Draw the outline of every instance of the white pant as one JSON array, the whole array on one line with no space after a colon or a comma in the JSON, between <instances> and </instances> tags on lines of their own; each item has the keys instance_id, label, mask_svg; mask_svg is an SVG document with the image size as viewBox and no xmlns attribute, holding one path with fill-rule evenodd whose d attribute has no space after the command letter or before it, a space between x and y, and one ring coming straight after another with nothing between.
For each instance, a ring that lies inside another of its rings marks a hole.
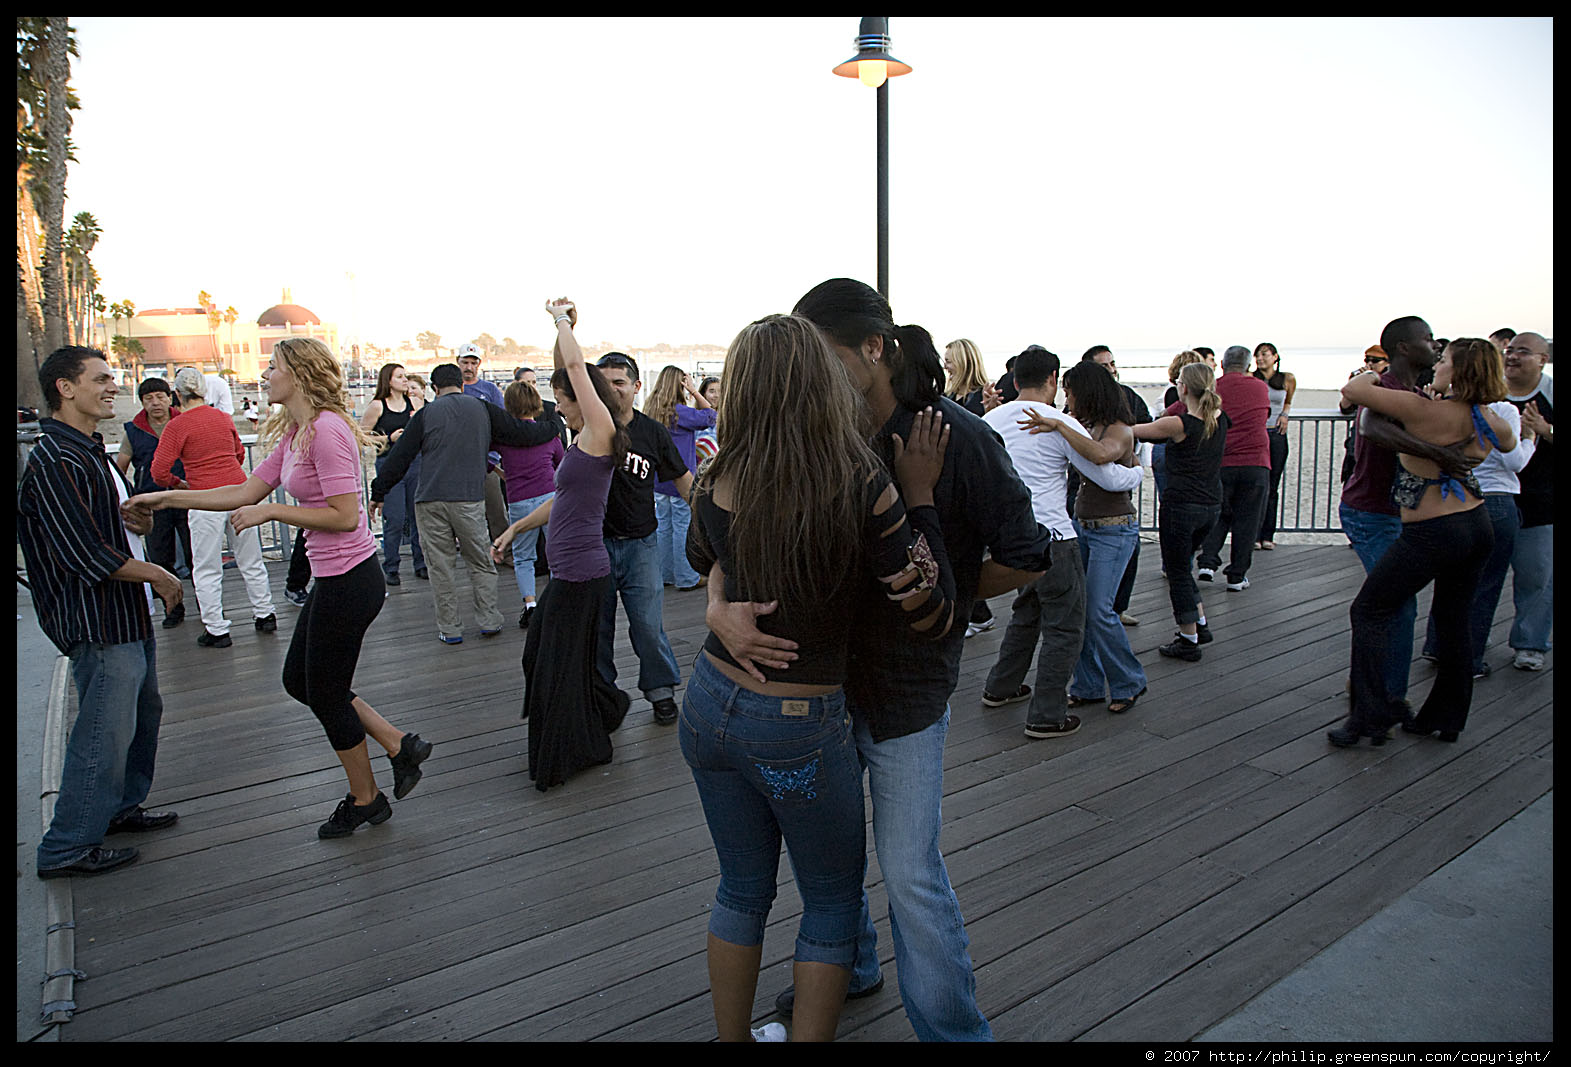
<instances>
[{"instance_id":1,"label":"white pant","mask_svg":"<svg viewBox=\"0 0 1571 1067\"><path fill-rule=\"evenodd\" d=\"M244 581L254 616L260 618L275 614L258 531L253 529L237 536L229 532L229 512L189 510L188 517L192 548L192 579L204 628L214 636L228 634L231 622L224 616L222 601L222 551L226 535L230 537L231 549Z\"/></svg>"}]
</instances>

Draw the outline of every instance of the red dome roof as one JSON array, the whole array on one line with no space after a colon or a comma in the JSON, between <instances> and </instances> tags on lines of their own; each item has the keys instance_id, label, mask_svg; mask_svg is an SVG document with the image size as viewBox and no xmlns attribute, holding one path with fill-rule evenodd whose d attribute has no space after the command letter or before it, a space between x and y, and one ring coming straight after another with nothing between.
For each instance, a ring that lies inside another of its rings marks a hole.
<instances>
[{"instance_id":1,"label":"red dome roof","mask_svg":"<svg viewBox=\"0 0 1571 1067\"><path fill-rule=\"evenodd\" d=\"M297 304L284 303L269 308L260 315L256 323L261 326L282 326L288 324L302 325L307 324L321 324L321 321L315 313Z\"/></svg>"}]
</instances>

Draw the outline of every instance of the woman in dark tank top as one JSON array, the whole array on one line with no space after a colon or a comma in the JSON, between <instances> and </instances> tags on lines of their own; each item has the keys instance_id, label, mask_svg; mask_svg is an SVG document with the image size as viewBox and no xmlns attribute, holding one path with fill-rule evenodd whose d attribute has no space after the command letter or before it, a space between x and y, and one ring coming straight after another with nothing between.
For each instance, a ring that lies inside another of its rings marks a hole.
<instances>
[{"instance_id":1,"label":"woman in dark tank top","mask_svg":"<svg viewBox=\"0 0 1571 1067\"><path fill-rule=\"evenodd\" d=\"M398 439L414 414L423 404L423 396L407 377L402 364L392 363L380 368L376 389L360 420L361 427L372 435L378 446L378 453L375 463L377 475L382 472L387 452ZM418 456L410 465L404 477L389 490L383 502L382 527L383 571L388 585L401 585L399 573L402 542L407 538L416 576L424 578L426 571L414 506L415 491L419 484L420 462Z\"/></svg>"}]
</instances>

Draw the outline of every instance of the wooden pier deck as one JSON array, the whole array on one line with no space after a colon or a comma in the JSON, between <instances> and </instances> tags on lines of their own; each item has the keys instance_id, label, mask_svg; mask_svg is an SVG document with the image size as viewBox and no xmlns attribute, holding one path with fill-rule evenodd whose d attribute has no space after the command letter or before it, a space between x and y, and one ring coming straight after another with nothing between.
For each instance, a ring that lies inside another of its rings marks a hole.
<instances>
[{"instance_id":1,"label":"wooden pier deck","mask_svg":"<svg viewBox=\"0 0 1571 1067\"><path fill-rule=\"evenodd\" d=\"M713 1033L703 946L718 867L674 728L657 726L641 698L615 737L616 759L542 795L525 774L526 725L519 721L521 632L481 641L471 620L462 646L437 643L429 587L406 574L368 635L355 689L395 723L437 743L424 780L387 823L329 843L314 834L346 789L342 772L311 714L284 695L278 675L298 610L280 598L278 633L255 634L237 577L224 583L236 641L228 651L197 648L198 621L159 635L160 679L166 707L152 806L180 811L176 829L140 839L141 862L107 877L74 881L79 1009L60 1039L202 1040L485 1039L711 1040ZM968 926L980 1002L1000 1040L1186 1040L1221 1020L1553 788L1552 674L1507 669L1511 599L1504 596L1490 642L1494 676L1477 684L1469 726L1455 746L1399 733L1383 748L1332 749L1323 732L1345 714L1349 604L1364 575L1346 546L1285 546L1256 556L1249 591L1204 590L1215 641L1194 666L1156 655L1173 630L1154 544L1145 544L1133 611L1143 622L1128 632L1150 678L1150 693L1125 717L1090 708L1077 736L1036 742L1022 736L1023 705L985 709L978 700L1003 627L968 641L945 757L944 852ZM884 993L846 1006L841 1040L912 1040L896 986L883 889L875 858L868 878L888 983ZM799 904L786 862L765 945L756 1016L771 1019L774 995L787 984ZM685 675L703 638L703 593L667 593L666 629ZM617 645L622 685L632 690L637 666L623 633ZM1414 649L1413 701L1422 700L1434 676ZM516 617L517 591L504 571L499 599ZM390 771L378 755L378 778L390 793ZM268 565L280 594L284 567Z\"/></svg>"}]
</instances>

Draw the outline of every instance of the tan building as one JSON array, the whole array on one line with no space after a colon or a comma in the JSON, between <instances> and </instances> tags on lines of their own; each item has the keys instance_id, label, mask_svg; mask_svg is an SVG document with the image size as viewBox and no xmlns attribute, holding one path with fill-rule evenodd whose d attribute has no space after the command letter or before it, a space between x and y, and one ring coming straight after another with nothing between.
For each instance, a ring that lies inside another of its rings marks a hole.
<instances>
[{"instance_id":1,"label":"tan building","mask_svg":"<svg viewBox=\"0 0 1571 1067\"><path fill-rule=\"evenodd\" d=\"M292 302L290 290L285 288L282 302L267 309L253 322L221 323L210 332L206 313L202 308L142 309L130 321L121 323L128 336L141 342L146 352L133 377L161 376L170 379L181 366L195 365L207 372L230 370L239 382L257 382L277 339L292 335L318 336L336 352L340 349L338 325L324 322L312 311ZM113 320L105 319L106 333L117 328Z\"/></svg>"}]
</instances>

